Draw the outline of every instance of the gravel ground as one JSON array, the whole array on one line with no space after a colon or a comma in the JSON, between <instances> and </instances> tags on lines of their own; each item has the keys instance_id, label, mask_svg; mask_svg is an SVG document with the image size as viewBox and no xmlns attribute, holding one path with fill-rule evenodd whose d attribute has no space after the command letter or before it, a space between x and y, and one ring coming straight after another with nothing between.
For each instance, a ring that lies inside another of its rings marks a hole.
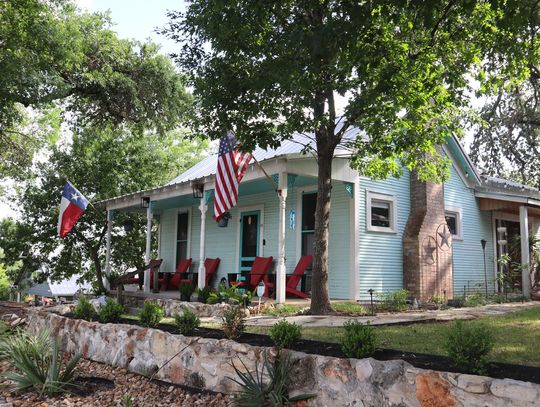
<instances>
[{"instance_id":1,"label":"gravel ground","mask_svg":"<svg viewBox=\"0 0 540 407\"><path fill-rule=\"evenodd\" d=\"M34 392L28 392L22 393L12 392L4 386L8 385L7 381L0 379L0 406L10 403L14 406L33 407L101 406L127 407L123 400L128 396L131 400L131 407L178 406L218 407L230 405L230 399L227 395L215 394L189 393L184 390L174 386L152 382L148 378L128 372L124 369L114 368L110 366L82 359L79 364L80 376L91 376L109 379L114 382L114 387L102 384L95 387L91 394L84 396L72 394L59 395L54 397L40 396ZM7 364L3 361L0 365L0 373L6 372Z\"/></svg>"},{"instance_id":2,"label":"gravel ground","mask_svg":"<svg viewBox=\"0 0 540 407\"><path fill-rule=\"evenodd\" d=\"M212 394L192 393L180 388L164 383L155 382L146 377L127 372L127 370L83 359L78 364L79 377L95 377L107 379L100 383L86 384L80 387L87 391L85 395L65 394L53 397L41 396L35 392L29 391L23 393L11 391L9 382L0 377L0 407L20 406L25 407L64 407L77 406L136 407L181 406L215 407L230 406L230 396L219 394ZM9 324L19 319L24 320L28 306L24 304L19 304L0 302L0 318ZM6 372L8 367L7 362L0 362L0 375ZM131 404L125 402L126 398L131 399Z\"/></svg>"}]
</instances>

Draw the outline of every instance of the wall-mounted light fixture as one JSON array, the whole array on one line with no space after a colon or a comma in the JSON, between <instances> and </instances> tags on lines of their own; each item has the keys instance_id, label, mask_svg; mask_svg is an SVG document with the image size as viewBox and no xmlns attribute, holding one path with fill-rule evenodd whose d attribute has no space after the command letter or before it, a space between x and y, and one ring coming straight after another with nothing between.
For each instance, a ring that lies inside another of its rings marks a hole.
<instances>
[{"instance_id":1,"label":"wall-mounted light fixture","mask_svg":"<svg viewBox=\"0 0 540 407\"><path fill-rule=\"evenodd\" d=\"M149 208L150 204L150 197L148 196L143 196L142 198L141 196L141 200L140 204L141 208Z\"/></svg>"},{"instance_id":2,"label":"wall-mounted light fixture","mask_svg":"<svg viewBox=\"0 0 540 407\"><path fill-rule=\"evenodd\" d=\"M204 193L204 184L192 184L193 198L198 199L204 198L203 197Z\"/></svg>"}]
</instances>

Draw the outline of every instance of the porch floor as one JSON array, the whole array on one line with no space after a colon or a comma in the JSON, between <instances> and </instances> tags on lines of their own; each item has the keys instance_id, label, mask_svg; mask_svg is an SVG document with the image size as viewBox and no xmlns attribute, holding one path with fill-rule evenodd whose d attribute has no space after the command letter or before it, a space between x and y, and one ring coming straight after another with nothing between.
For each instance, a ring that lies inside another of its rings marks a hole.
<instances>
[{"instance_id":1,"label":"porch floor","mask_svg":"<svg viewBox=\"0 0 540 407\"><path fill-rule=\"evenodd\" d=\"M178 290L165 291L161 291L158 293L154 293L152 292L146 293L143 291L138 289L138 286L134 285L125 285L124 291L124 295L134 297L140 298L159 299L165 299L180 300L180 295ZM291 298L287 298L286 303L287 304L298 306L304 306L308 307L310 304L310 299ZM275 300L272 298L262 297L261 302L271 301ZM110 293L115 296L116 294L116 290L111 290ZM254 297L253 303L257 303L257 297ZM338 300L341 302L344 300Z\"/></svg>"}]
</instances>

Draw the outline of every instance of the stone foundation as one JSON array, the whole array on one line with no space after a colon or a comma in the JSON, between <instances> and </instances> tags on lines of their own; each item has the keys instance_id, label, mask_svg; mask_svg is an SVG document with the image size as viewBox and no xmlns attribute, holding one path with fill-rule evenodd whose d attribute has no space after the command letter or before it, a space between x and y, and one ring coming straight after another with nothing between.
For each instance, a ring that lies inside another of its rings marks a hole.
<instances>
[{"instance_id":1,"label":"stone foundation","mask_svg":"<svg viewBox=\"0 0 540 407\"><path fill-rule=\"evenodd\" d=\"M506 379L501 380L478 376L429 371L415 368L403 361L379 361L372 359L344 359L313 355L290 351L293 366L290 372L291 382L290 394L314 393L318 396L308 403L313 406L463 406L473 407L535 406L540 395L540 385ZM60 337L63 350L70 352L81 352L85 358L123 368L140 374L149 375L157 371L159 367L166 365L156 373L156 377L169 382L228 393L238 390L239 386L231 380L235 375L231 362L241 367L239 359L251 370L262 360L264 348L247 345L228 340L218 340L174 335L158 330L120 324L103 324L71 319L42 310L31 310L28 316L28 329L34 333L49 328ZM271 355L275 355L275 349L270 348Z\"/></svg>"}]
</instances>

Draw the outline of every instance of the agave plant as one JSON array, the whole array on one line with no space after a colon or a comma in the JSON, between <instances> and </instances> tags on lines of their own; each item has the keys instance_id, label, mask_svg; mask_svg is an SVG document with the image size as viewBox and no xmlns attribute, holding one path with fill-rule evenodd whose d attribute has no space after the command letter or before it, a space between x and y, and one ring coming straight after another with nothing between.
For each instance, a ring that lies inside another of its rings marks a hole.
<instances>
[{"instance_id":1,"label":"agave plant","mask_svg":"<svg viewBox=\"0 0 540 407\"><path fill-rule=\"evenodd\" d=\"M74 387L74 381L76 370L76 366L80 359L81 354L75 354L67 363L63 364L63 355L57 338L51 338L49 330L44 330L35 336L20 330L14 335L3 339L0 343L0 359L6 359L10 366L10 370L2 376L12 381L16 390L36 389L40 394L44 393L51 395L67 391Z\"/></svg>"},{"instance_id":2,"label":"agave plant","mask_svg":"<svg viewBox=\"0 0 540 407\"><path fill-rule=\"evenodd\" d=\"M243 361L240 359L243 369L238 368L233 362L232 365L239 379L230 378L235 382L241 386L241 390L235 393L233 401L233 405L237 407L273 407L286 406L290 405L294 402L311 399L317 395L311 394L302 394L293 397L289 396L287 389L291 367L291 362L288 353L280 351L276 356L273 364L269 362L268 357L266 352L264 352L262 366L256 363L254 372L249 371ZM266 376L269 380L264 380Z\"/></svg>"}]
</instances>

